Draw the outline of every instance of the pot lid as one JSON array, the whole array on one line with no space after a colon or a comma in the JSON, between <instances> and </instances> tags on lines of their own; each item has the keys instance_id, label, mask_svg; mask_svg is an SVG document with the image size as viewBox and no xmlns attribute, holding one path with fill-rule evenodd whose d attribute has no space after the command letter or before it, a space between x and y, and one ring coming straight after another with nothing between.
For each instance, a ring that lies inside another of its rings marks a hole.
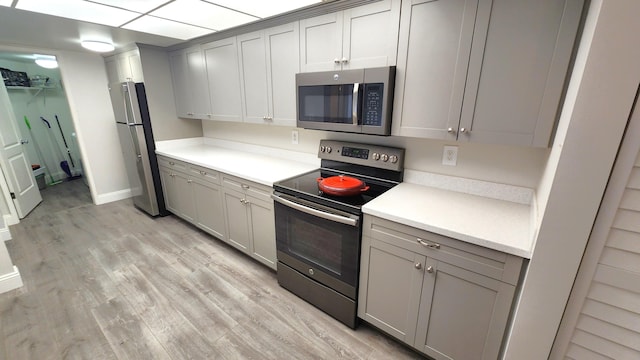
<instances>
[{"instance_id":1,"label":"pot lid","mask_svg":"<svg viewBox=\"0 0 640 360\"><path fill-rule=\"evenodd\" d=\"M333 176L326 178L319 178L318 181L322 186L338 189L354 189L361 188L365 185L363 181L353 177L341 175L337 176Z\"/></svg>"}]
</instances>

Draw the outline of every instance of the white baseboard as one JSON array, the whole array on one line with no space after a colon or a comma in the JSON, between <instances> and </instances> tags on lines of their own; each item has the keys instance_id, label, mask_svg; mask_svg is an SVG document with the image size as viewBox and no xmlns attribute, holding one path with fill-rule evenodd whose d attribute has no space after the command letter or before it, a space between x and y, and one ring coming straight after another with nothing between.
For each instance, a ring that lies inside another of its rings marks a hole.
<instances>
[{"instance_id":1,"label":"white baseboard","mask_svg":"<svg viewBox=\"0 0 640 360\"><path fill-rule=\"evenodd\" d=\"M0 293L4 293L24 286L18 269L16 266L13 266L13 272L0 276Z\"/></svg>"},{"instance_id":2,"label":"white baseboard","mask_svg":"<svg viewBox=\"0 0 640 360\"><path fill-rule=\"evenodd\" d=\"M0 240L5 241L7 241L11 239L11 234L7 226L2 228L0 228Z\"/></svg>"},{"instance_id":3,"label":"white baseboard","mask_svg":"<svg viewBox=\"0 0 640 360\"><path fill-rule=\"evenodd\" d=\"M96 205L106 204L107 203L125 199L132 197L131 189L127 189L104 194L98 194L94 200Z\"/></svg>"}]
</instances>

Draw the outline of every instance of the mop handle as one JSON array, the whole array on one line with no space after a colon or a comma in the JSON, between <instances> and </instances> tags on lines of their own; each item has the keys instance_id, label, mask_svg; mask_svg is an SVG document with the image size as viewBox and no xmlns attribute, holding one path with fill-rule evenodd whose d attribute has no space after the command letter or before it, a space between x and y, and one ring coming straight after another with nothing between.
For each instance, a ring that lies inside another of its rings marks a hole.
<instances>
[{"instance_id":1,"label":"mop handle","mask_svg":"<svg viewBox=\"0 0 640 360\"><path fill-rule=\"evenodd\" d=\"M68 145L67 143L59 120L57 114L55 116L57 123L58 126L61 134L61 136L63 140L65 146L68 150Z\"/></svg>"}]
</instances>

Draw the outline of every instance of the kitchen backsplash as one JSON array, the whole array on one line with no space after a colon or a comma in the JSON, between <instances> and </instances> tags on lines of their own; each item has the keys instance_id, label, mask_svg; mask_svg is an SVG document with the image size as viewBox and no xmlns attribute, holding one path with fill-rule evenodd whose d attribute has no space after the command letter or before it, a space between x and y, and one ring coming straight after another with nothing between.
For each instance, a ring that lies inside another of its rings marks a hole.
<instances>
[{"instance_id":1,"label":"kitchen backsplash","mask_svg":"<svg viewBox=\"0 0 640 360\"><path fill-rule=\"evenodd\" d=\"M466 178L535 189L538 185L543 169L548 157L549 150L545 148L535 148L495 145L461 143L392 136L387 137L330 132L275 126L259 126L251 124L214 122L203 121L204 137L277 148L313 154L317 153L320 139L331 139L401 147L406 149L405 168L420 171L450 176ZM455 145L459 147L457 166L442 166L443 145ZM291 144L291 134L293 130L298 131L299 144Z\"/></svg>"}]
</instances>

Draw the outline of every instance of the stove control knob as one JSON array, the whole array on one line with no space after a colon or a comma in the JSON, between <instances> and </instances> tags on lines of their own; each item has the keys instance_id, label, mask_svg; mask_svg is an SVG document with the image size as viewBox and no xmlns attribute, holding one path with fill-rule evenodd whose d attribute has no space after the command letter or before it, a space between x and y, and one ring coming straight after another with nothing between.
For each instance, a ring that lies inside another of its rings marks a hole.
<instances>
[{"instance_id":1,"label":"stove control knob","mask_svg":"<svg viewBox=\"0 0 640 360\"><path fill-rule=\"evenodd\" d=\"M320 146L320 152L325 152L326 150L325 146Z\"/></svg>"},{"instance_id":2,"label":"stove control knob","mask_svg":"<svg viewBox=\"0 0 640 360\"><path fill-rule=\"evenodd\" d=\"M330 146L326 146L326 151L327 153L331 153L332 152L332 148Z\"/></svg>"},{"instance_id":3,"label":"stove control knob","mask_svg":"<svg viewBox=\"0 0 640 360\"><path fill-rule=\"evenodd\" d=\"M372 155L373 160L377 161L380 159L380 155L379 153L375 153L375 151Z\"/></svg>"},{"instance_id":4,"label":"stove control knob","mask_svg":"<svg viewBox=\"0 0 640 360\"><path fill-rule=\"evenodd\" d=\"M383 154L381 155L381 159L383 162L387 162L389 160L389 156L387 154Z\"/></svg>"},{"instance_id":5,"label":"stove control knob","mask_svg":"<svg viewBox=\"0 0 640 360\"><path fill-rule=\"evenodd\" d=\"M398 157L395 155L391 155L389 158L390 162L395 164L396 163L398 162Z\"/></svg>"}]
</instances>

